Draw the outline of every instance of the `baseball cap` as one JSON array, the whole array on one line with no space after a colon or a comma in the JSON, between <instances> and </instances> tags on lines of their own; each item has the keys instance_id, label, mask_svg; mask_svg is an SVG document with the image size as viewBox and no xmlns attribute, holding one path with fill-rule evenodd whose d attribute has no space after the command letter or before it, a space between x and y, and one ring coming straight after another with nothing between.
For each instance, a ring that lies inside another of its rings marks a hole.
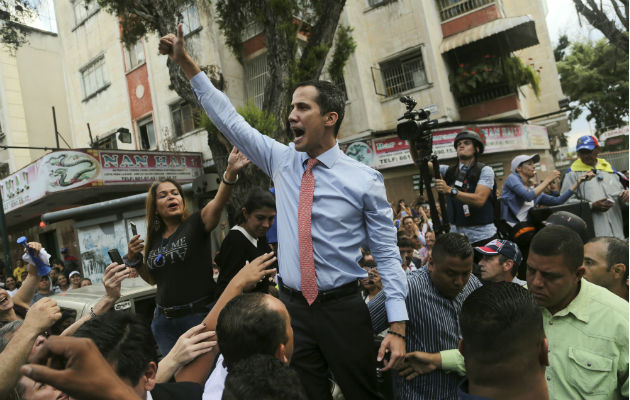
<instances>
[{"instance_id":1,"label":"baseball cap","mask_svg":"<svg viewBox=\"0 0 630 400\"><path fill-rule=\"evenodd\" d=\"M576 144L576 151L582 150L583 149L592 150L599 146L599 144L597 140L594 136L588 135L586 135L579 138Z\"/></svg>"},{"instance_id":2,"label":"baseball cap","mask_svg":"<svg viewBox=\"0 0 630 400\"><path fill-rule=\"evenodd\" d=\"M76 271L73 271L69 273L69 277L71 277L75 275L81 275L80 272Z\"/></svg>"},{"instance_id":3,"label":"baseball cap","mask_svg":"<svg viewBox=\"0 0 630 400\"><path fill-rule=\"evenodd\" d=\"M567 211L557 211L550 215L543 223L545 225L562 225L578 233L584 243L590 239L588 232L588 228L586 222L580 217L574 214Z\"/></svg>"},{"instance_id":4,"label":"baseball cap","mask_svg":"<svg viewBox=\"0 0 630 400\"><path fill-rule=\"evenodd\" d=\"M516 265L520 265L522 259L522 255L517 245L511 241L505 240L495 239L483 246L475 247L475 250L483 254L488 255L495 255L500 254L508 258L513 260Z\"/></svg>"},{"instance_id":5,"label":"baseball cap","mask_svg":"<svg viewBox=\"0 0 630 400\"><path fill-rule=\"evenodd\" d=\"M537 153L533 155L519 155L514 158L511 163L511 172L516 172L517 167L524 162L531 160L533 160L535 164L536 163L540 161L540 157Z\"/></svg>"}]
</instances>

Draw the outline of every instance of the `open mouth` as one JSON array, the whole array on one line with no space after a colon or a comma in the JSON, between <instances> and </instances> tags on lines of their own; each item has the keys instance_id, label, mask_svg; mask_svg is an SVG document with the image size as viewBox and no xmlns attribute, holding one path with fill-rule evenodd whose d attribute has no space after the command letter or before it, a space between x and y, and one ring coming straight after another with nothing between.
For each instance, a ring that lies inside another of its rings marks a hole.
<instances>
[{"instance_id":1,"label":"open mouth","mask_svg":"<svg viewBox=\"0 0 630 400\"><path fill-rule=\"evenodd\" d=\"M304 129L296 127L292 127L293 133L294 133L296 138L303 136L305 132Z\"/></svg>"},{"instance_id":2,"label":"open mouth","mask_svg":"<svg viewBox=\"0 0 630 400\"><path fill-rule=\"evenodd\" d=\"M4 294L5 295L0 296L0 306L1 306L5 305L8 301L9 298L8 295Z\"/></svg>"},{"instance_id":3,"label":"open mouth","mask_svg":"<svg viewBox=\"0 0 630 400\"><path fill-rule=\"evenodd\" d=\"M167 209L171 211L176 210L179 208L179 204L177 202L173 202L169 204L168 203Z\"/></svg>"}]
</instances>

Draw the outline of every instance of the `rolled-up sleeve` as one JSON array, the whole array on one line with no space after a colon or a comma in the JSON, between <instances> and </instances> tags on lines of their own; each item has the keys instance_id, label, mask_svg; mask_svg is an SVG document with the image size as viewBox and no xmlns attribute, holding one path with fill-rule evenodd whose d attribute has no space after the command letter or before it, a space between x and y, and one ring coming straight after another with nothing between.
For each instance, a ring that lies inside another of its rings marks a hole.
<instances>
[{"instance_id":1,"label":"rolled-up sleeve","mask_svg":"<svg viewBox=\"0 0 630 400\"><path fill-rule=\"evenodd\" d=\"M376 262L378 271L381 277L386 298L385 305L389 322L408 320L408 316L405 301L408 289L406 276L401 266L400 254L396 245L396 230L393 224L393 212L386 198L385 189L382 176L378 174L373 178L370 189L366 190L364 205L364 213L369 247Z\"/></svg>"}]
</instances>

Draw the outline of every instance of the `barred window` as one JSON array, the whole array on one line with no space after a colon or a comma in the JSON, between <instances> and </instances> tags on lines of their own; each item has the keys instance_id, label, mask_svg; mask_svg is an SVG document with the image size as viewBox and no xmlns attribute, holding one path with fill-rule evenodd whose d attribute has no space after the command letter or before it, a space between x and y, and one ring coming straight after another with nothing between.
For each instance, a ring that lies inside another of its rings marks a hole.
<instances>
[{"instance_id":1,"label":"barred window","mask_svg":"<svg viewBox=\"0 0 630 400\"><path fill-rule=\"evenodd\" d=\"M85 100L109 84L109 82L106 77L104 55L102 55L89 63L80 70L83 86Z\"/></svg>"},{"instance_id":2,"label":"barred window","mask_svg":"<svg viewBox=\"0 0 630 400\"><path fill-rule=\"evenodd\" d=\"M245 64L246 88L246 93L248 100L253 99L258 108L262 109L264 96L264 92L267 80L269 79L269 74L267 64L267 57L265 53L249 61Z\"/></svg>"},{"instance_id":3,"label":"barred window","mask_svg":"<svg viewBox=\"0 0 630 400\"><path fill-rule=\"evenodd\" d=\"M423 60L421 54L415 53L414 54L392 60L381 64L381 71L386 90L386 95L391 96L418 87L425 85L428 83Z\"/></svg>"}]
</instances>

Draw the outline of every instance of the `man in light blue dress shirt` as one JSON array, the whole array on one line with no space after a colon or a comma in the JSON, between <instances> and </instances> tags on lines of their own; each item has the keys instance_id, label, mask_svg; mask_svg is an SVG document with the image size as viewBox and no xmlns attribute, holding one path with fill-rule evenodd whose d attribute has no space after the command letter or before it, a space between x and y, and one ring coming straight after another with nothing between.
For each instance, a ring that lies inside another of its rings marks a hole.
<instances>
[{"instance_id":1,"label":"man in light blue dress shirt","mask_svg":"<svg viewBox=\"0 0 630 400\"><path fill-rule=\"evenodd\" d=\"M293 95L289 122L296 139L287 146L263 135L251 126L237 113L227 97L213 86L207 76L202 73L183 47L184 40L180 25L177 36L169 34L160 40L159 50L178 64L191 82L194 93L212 121L231 142L274 181L278 214L278 252L281 298L289 311L295 338L295 349L291 365L297 370L310 399L332 399L328 386L329 370L333 373L347 399L381 398L376 390L376 361L373 356L373 342L371 322L367 308L359 294L357 280L368 275L357 263L361 255L360 247L370 248L377 264L386 297L386 308L390 329L379 350L378 361L385 359L385 370L400 366L405 350L405 322L408 318L405 302L407 284L396 245L396 231L392 223L393 215L386 197L382 174L346 156L339 148L336 138L344 113L345 103L338 88L328 82L316 81L298 85ZM311 219L312 245L319 295L311 306L301 294L301 276L298 237L298 202L302 177L307 161L315 157L319 162L312 170L315 182Z\"/></svg>"}]
</instances>

